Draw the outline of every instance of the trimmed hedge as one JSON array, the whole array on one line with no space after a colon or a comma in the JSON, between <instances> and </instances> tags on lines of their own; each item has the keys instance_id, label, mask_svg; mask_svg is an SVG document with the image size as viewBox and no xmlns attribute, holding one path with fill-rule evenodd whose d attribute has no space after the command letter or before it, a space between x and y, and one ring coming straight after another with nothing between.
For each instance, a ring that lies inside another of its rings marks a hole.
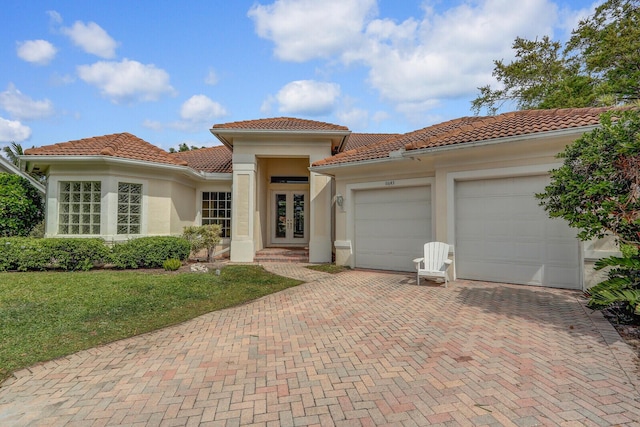
<instances>
[{"instance_id":1,"label":"trimmed hedge","mask_svg":"<svg viewBox=\"0 0 640 427\"><path fill-rule=\"evenodd\" d=\"M112 249L111 262L117 268L125 269L128 268L160 268L167 259L178 259L184 262L188 258L190 251L190 244L186 239L179 237L143 237L116 244Z\"/></svg>"},{"instance_id":2,"label":"trimmed hedge","mask_svg":"<svg viewBox=\"0 0 640 427\"><path fill-rule=\"evenodd\" d=\"M144 237L117 244L110 249L101 238L44 238L9 237L0 239L0 271L14 270L21 271L27 271L53 269L68 270L89 270L99 265L112 264L117 268L161 268L167 259L178 259L184 262L188 257L191 248L189 242L179 237Z\"/></svg>"}]
</instances>

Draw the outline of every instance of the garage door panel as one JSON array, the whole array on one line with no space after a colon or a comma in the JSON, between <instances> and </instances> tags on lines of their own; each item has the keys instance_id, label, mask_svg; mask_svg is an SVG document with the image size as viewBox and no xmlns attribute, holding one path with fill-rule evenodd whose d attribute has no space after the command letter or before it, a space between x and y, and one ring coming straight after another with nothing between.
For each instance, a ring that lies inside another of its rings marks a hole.
<instances>
[{"instance_id":1,"label":"garage door panel","mask_svg":"<svg viewBox=\"0 0 640 427\"><path fill-rule=\"evenodd\" d=\"M425 242L431 240L431 214L430 189L429 186L390 188L355 191L355 263L357 267L404 271L411 271L415 269L411 259L418 257Z\"/></svg>"},{"instance_id":2,"label":"garage door panel","mask_svg":"<svg viewBox=\"0 0 640 427\"><path fill-rule=\"evenodd\" d=\"M521 219L509 221L509 234L514 236L518 236L521 238L529 238L537 240L543 239L546 233L544 225L544 221L540 221L539 219L533 220L529 219L527 220Z\"/></svg>"},{"instance_id":3,"label":"garage door panel","mask_svg":"<svg viewBox=\"0 0 640 427\"><path fill-rule=\"evenodd\" d=\"M542 274L541 267L537 265L517 265L509 262L499 261L497 260L490 265L484 262L471 262L469 267L476 271L480 278L473 280L479 280L495 282L512 283L510 280L514 274L514 270L517 270L518 277L520 277L520 284L531 285L538 285L542 280Z\"/></svg>"},{"instance_id":4,"label":"garage door panel","mask_svg":"<svg viewBox=\"0 0 640 427\"><path fill-rule=\"evenodd\" d=\"M535 197L536 193L543 191L549 180L548 176L526 176L472 181L456 182L455 195L456 271L459 278L574 288L580 288L580 254L575 232L562 220L549 218Z\"/></svg>"},{"instance_id":5,"label":"garage door panel","mask_svg":"<svg viewBox=\"0 0 640 427\"><path fill-rule=\"evenodd\" d=\"M561 264L567 261L567 260L576 265L580 262L580 258L579 253L571 243L563 242L558 242L554 243L550 242L546 246L546 251L547 255L546 260L551 265L557 264Z\"/></svg>"},{"instance_id":6,"label":"garage door panel","mask_svg":"<svg viewBox=\"0 0 640 427\"><path fill-rule=\"evenodd\" d=\"M480 221L477 221L479 230L479 237L489 235L495 238L506 237L510 235L510 230L507 222L503 219L491 219L484 222Z\"/></svg>"}]
</instances>

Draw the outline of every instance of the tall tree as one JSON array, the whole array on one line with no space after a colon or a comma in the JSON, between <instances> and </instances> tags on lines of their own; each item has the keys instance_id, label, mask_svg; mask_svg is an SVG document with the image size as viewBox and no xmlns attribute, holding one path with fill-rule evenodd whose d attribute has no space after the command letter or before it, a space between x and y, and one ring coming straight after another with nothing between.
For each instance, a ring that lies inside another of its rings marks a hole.
<instances>
[{"instance_id":1,"label":"tall tree","mask_svg":"<svg viewBox=\"0 0 640 427\"><path fill-rule=\"evenodd\" d=\"M609 0L596 8L592 16L580 22L578 28L574 30L566 48L566 53L570 60L581 64L588 75L596 81L599 93L615 96L619 103L640 98L640 0Z\"/></svg>"},{"instance_id":2,"label":"tall tree","mask_svg":"<svg viewBox=\"0 0 640 427\"><path fill-rule=\"evenodd\" d=\"M592 16L580 22L577 29L573 30L571 38L563 48L562 44L546 36L539 40L516 39L513 45L516 55L515 60L508 64L501 60L494 61L494 76L503 88L495 89L489 85L479 88L480 94L472 102L472 110L477 115L484 109L490 114L494 114L507 103L514 103L517 109L579 107L625 103L637 99L640 94L640 0L608 0L596 9Z\"/></svg>"},{"instance_id":3,"label":"tall tree","mask_svg":"<svg viewBox=\"0 0 640 427\"><path fill-rule=\"evenodd\" d=\"M9 161L11 161L14 165L18 166L19 162L19 156L24 154L22 146L18 143L12 142L11 144L2 148L2 150Z\"/></svg>"}]
</instances>

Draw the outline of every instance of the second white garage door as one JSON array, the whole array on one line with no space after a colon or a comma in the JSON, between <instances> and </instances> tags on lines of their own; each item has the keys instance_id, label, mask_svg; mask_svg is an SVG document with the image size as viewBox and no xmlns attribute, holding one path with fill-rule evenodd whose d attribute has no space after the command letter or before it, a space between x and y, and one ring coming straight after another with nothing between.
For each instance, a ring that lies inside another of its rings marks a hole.
<instances>
[{"instance_id":1,"label":"second white garage door","mask_svg":"<svg viewBox=\"0 0 640 427\"><path fill-rule=\"evenodd\" d=\"M415 269L412 260L421 256L423 244L431 240L431 199L429 186L408 187L360 190L355 192L355 267L401 271L411 271Z\"/></svg>"},{"instance_id":2,"label":"second white garage door","mask_svg":"<svg viewBox=\"0 0 640 427\"><path fill-rule=\"evenodd\" d=\"M572 229L561 219L550 219L533 195L543 191L550 178L546 176L527 176L457 182L455 189L455 257L457 278L576 289L580 289L580 254L576 231Z\"/></svg>"}]
</instances>

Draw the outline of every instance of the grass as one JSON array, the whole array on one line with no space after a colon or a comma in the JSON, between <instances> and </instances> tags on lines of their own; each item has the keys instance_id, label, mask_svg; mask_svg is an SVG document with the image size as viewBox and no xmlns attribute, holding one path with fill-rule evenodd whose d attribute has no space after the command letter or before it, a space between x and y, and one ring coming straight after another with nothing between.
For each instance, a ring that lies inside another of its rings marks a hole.
<instances>
[{"instance_id":1,"label":"grass","mask_svg":"<svg viewBox=\"0 0 640 427\"><path fill-rule=\"evenodd\" d=\"M306 268L308 268L317 271L324 272L332 274L336 274L345 271L349 269L349 267L332 264L314 264L316 265L311 265Z\"/></svg>"},{"instance_id":2,"label":"grass","mask_svg":"<svg viewBox=\"0 0 640 427\"><path fill-rule=\"evenodd\" d=\"M257 266L227 266L221 270L221 275L196 273L166 273L162 271L121 271L101 270L86 272L48 272L0 273L0 382L16 370L102 344L151 331L196 317L205 313L237 305L300 284L300 281L271 274Z\"/></svg>"}]
</instances>

